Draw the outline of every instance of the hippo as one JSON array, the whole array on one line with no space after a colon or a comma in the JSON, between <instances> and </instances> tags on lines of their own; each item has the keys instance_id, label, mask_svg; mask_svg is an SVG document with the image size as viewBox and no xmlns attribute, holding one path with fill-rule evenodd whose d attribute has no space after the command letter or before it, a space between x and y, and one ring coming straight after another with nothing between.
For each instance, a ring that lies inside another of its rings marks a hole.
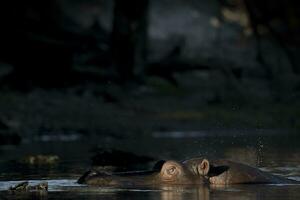
<instances>
[{"instance_id":1,"label":"hippo","mask_svg":"<svg viewBox=\"0 0 300 200\"><path fill-rule=\"evenodd\" d=\"M186 166L179 162L172 160L167 161L160 161L156 163L152 170L146 171L122 172L110 173L98 172L94 170L91 170L85 173L78 181L79 184L84 184L102 186L146 186L164 184L199 184L202 178L193 174Z\"/></svg>"},{"instance_id":2,"label":"hippo","mask_svg":"<svg viewBox=\"0 0 300 200\"><path fill-rule=\"evenodd\" d=\"M194 158L179 162L174 160L160 161L156 163L152 170L146 171L124 172L106 173L93 170L86 172L83 176L79 178L78 183L97 186L142 186L165 185L201 185L205 184L212 185L249 184L277 184L281 183L288 184L294 184L299 182L296 181L276 176L253 167L240 163L222 159L218 160L213 160L210 162L204 158Z\"/></svg>"}]
</instances>

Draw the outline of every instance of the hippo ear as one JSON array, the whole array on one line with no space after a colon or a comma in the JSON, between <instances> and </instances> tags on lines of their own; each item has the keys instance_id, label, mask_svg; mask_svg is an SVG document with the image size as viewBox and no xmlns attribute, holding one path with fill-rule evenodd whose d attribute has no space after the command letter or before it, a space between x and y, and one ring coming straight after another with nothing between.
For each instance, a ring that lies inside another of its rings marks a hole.
<instances>
[{"instance_id":1,"label":"hippo ear","mask_svg":"<svg viewBox=\"0 0 300 200\"><path fill-rule=\"evenodd\" d=\"M198 171L200 175L204 175L204 176L208 174L210 168L210 164L208 160L207 159L203 159L202 161L198 166Z\"/></svg>"}]
</instances>

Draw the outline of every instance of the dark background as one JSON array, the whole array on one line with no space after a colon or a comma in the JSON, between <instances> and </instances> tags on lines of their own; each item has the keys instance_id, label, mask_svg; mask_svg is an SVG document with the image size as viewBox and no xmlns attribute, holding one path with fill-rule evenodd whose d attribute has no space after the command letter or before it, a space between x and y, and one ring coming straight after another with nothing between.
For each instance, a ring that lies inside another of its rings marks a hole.
<instances>
[{"instance_id":1,"label":"dark background","mask_svg":"<svg viewBox=\"0 0 300 200\"><path fill-rule=\"evenodd\" d=\"M299 69L299 1L295 0L151 0L51 0L37 1L5 0L0 2L0 134L2 143L17 143L26 138L30 140L44 136L59 137L64 134L70 138L80 136L86 137L94 135L117 138L141 136L149 136L156 132L179 130L184 131L196 131L206 129L287 129L296 130L300 128L300 109L299 100L300 94Z\"/></svg>"}]
</instances>

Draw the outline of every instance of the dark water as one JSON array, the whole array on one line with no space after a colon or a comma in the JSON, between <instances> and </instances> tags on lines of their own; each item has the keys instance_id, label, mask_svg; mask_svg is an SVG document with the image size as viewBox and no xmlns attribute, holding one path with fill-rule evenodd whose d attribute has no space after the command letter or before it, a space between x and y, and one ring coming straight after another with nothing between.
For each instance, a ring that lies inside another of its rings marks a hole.
<instances>
[{"instance_id":1,"label":"dark water","mask_svg":"<svg viewBox=\"0 0 300 200\"><path fill-rule=\"evenodd\" d=\"M132 138L128 139L99 138L95 137L89 138L78 136L69 136L52 139L46 136L29 140L18 147L4 146L0 147L0 199L143 199L162 199L166 200L173 199L205 199L258 199L300 199L300 185L237 185L222 187L188 186L133 188L109 188L89 187L77 184L76 179L90 166L90 158L93 154L93 149L97 147L115 148L153 157L160 159L185 159L201 155L210 158L225 158L249 164L278 175L293 179L300 180L300 138L297 133L291 133L284 131L258 130L253 131L237 130L221 131L161 132L152 133L152 137L139 139ZM49 166L29 166L15 162L24 156L36 154L55 154L60 157L60 161L57 165ZM49 193L21 193L13 194L6 191L9 187L27 179L33 184L43 181L47 181L49 185ZM151 166L143 166L147 168Z\"/></svg>"}]
</instances>

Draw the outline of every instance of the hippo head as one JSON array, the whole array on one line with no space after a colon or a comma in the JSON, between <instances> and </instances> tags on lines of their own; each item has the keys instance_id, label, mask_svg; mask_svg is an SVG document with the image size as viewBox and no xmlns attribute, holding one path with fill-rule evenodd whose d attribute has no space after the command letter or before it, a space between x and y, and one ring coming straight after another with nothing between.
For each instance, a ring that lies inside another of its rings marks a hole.
<instances>
[{"instance_id":1,"label":"hippo head","mask_svg":"<svg viewBox=\"0 0 300 200\"><path fill-rule=\"evenodd\" d=\"M194 167L189 165L193 163L180 163L175 161L169 160L171 161L166 161L162 166L159 175L158 175L160 184L161 183L172 184L203 184L204 182L203 176L201 176L196 172L190 169L194 169L192 168Z\"/></svg>"},{"instance_id":2,"label":"hippo head","mask_svg":"<svg viewBox=\"0 0 300 200\"><path fill-rule=\"evenodd\" d=\"M194 174L202 177L203 181L204 182L208 182L209 178L215 176L217 176L228 170L230 168L226 165L220 165L216 166L208 161L207 159L203 158L195 158L187 160L186 160L181 163L186 166L190 172L191 171Z\"/></svg>"},{"instance_id":3,"label":"hippo head","mask_svg":"<svg viewBox=\"0 0 300 200\"><path fill-rule=\"evenodd\" d=\"M156 163L153 169L149 171L125 172L107 174L94 171L89 171L82 176L78 181L78 183L82 183L90 185L107 186L135 186L158 185L165 185L163 184L172 185L176 185L199 184L203 184L205 179L203 177L198 171L194 171L194 162L188 162L182 163L171 160L167 161L160 161Z\"/></svg>"},{"instance_id":4,"label":"hippo head","mask_svg":"<svg viewBox=\"0 0 300 200\"><path fill-rule=\"evenodd\" d=\"M203 158L194 158L192 159L186 160L181 163L185 166L186 166L189 171L195 175L200 175L198 176L204 177L208 175L210 171L210 164L208 160Z\"/></svg>"}]
</instances>

